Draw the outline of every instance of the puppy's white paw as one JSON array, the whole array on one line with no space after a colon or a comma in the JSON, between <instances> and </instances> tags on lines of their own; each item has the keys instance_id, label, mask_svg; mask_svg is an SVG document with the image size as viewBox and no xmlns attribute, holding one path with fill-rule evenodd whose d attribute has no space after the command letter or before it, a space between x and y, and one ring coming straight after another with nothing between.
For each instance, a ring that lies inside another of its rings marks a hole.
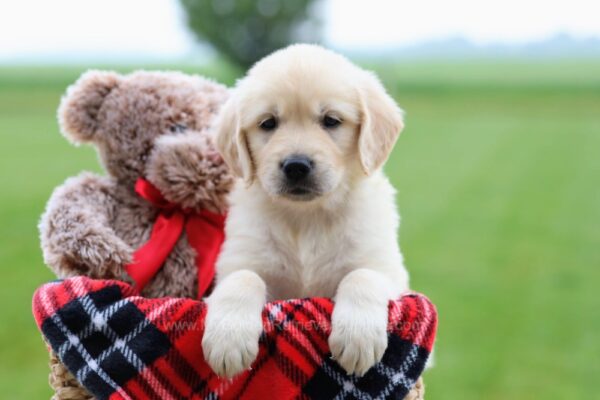
<instances>
[{"instance_id":1,"label":"puppy's white paw","mask_svg":"<svg viewBox=\"0 0 600 400\"><path fill-rule=\"evenodd\" d=\"M258 344L262 329L262 322L259 314L258 318L249 318L248 314L247 316L238 315L233 317L229 315L220 320L216 318L207 319L202 342L203 353L206 361L217 375L224 377L231 378L248 369L256 358L259 348Z\"/></svg>"},{"instance_id":2,"label":"puppy's white paw","mask_svg":"<svg viewBox=\"0 0 600 400\"><path fill-rule=\"evenodd\" d=\"M370 311L366 309L356 309L349 305L335 305L332 317L332 330L328 341L332 356L348 374L364 375L368 370L381 360L388 344L387 329L387 308L382 312L376 309Z\"/></svg>"}]
</instances>

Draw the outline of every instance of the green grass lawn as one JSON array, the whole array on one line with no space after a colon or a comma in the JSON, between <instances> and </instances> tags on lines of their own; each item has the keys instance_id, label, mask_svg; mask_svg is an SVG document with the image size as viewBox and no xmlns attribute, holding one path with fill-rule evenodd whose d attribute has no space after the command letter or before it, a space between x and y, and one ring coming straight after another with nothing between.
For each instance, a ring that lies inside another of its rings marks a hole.
<instances>
[{"instance_id":1,"label":"green grass lawn","mask_svg":"<svg viewBox=\"0 0 600 400\"><path fill-rule=\"evenodd\" d=\"M425 62L374 66L406 112L407 126L386 169L396 186L403 220L400 238L415 289L426 293L438 306L440 321L435 368L425 374L429 399L542 399L591 398L600 391L600 297L597 290L600 278L600 62L564 62L534 64L514 61L494 62ZM47 355L31 315L30 302L34 288L53 277L42 263L36 224L53 187L83 169L99 170L92 148L73 148L58 133L55 113L61 93L80 74L82 68L10 68L0 68L0 270L4 278L0 298L0 393L11 399L49 398ZM230 85L235 77L235 72L218 66L203 71Z\"/></svg>"}]
</instances>

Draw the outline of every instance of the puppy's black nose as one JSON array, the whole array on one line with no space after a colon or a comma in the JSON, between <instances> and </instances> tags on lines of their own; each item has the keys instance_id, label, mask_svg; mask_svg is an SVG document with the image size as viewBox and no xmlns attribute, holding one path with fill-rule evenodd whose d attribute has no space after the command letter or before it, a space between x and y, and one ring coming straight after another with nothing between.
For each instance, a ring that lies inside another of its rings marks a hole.
<instances>
[{"instance_id":1,"label":"puppy's black nose","mask_svg":"<svg viewBox=\"0 0 600 400\"><path fill-rule=\"evenodd\" d=\"M313 167L313 162L306 156L295 155L287 158L282 162L281 167L287 179L291 182L298 182L307 177L310 173Z\"/></svg>"}]
</instances>

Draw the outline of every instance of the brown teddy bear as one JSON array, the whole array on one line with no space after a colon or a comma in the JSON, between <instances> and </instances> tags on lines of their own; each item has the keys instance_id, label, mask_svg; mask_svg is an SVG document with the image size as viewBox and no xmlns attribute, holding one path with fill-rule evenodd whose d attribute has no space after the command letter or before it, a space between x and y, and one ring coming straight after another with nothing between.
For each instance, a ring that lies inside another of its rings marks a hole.
<instances>
[{"instance_id":1,"label":"brown teddy bear","mask_svg":"<svg viewBox=\"0 0 600 400\"><path fill-rule=\"evenodd\" d=\"M157 216L157 209L135 192L137 178L145 177L160 190L166 199L187 209L194 208L225 212L227 195L233 180L212 144L210 128L214 115L227 97L227 88L199 77L187 76L179 73L139 72L124 76L109 72L92 71L83 75L66 93L59 108L60 127L64 135L73 142L94 144L107 176L85 173L69 179L53 192L40 225L42 248L45 262L60 278L76 275L86 275L91 277L129 279L122 267L132 261L132 253L147 240ZM170 295L196 298L194 252L182 236L162 268L144 290L143 295L152 297Z\"/></svg>"},{"instance_id":2,"label":"brown teddy bear","mask_svg":"<svg viewBox=\"0 0 600 400\"><path fill-rule=\"evenodd\" d=\"M132 263L134 252L148 241L160 210L136 191L136 183L140 177L150 181L169 204L175 204L186 210L207 210L214 213L223 213L226 209L226 196L234 181L212 143L211 124L216 113L227 97L227 90L224 86L200 77L173 72L136 72L126 76L111 72L89 71L69 88L62 100L58 116L62 133L75 144L89 143L94 145L106 172L104 176L86 172L66 180L52 195L40 223L41 243L45 262L60 279L78 274L96 278L115 278L132 282L124 266ZM197 298L198 278L194 249L183 232L156 274L142 290L142 295L149 297L173 296ZM54 357L50 379L57 392L55 398L90 398Z\"/></svg>"}]
</instances>

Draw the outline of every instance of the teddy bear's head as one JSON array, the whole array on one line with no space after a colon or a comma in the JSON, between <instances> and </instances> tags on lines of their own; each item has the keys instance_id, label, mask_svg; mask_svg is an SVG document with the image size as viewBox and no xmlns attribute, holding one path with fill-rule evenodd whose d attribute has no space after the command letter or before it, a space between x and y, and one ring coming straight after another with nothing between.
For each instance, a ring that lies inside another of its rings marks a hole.
<instances>
[{"instance_id":1,"label":"teddy bear's head","mask_svg":"<svg viewBox=\"0 0 600 400\"><path fill-rule=\"evenodd\" d=\"M136 179L145 175L149 158L159 137L183 135L193 131L201 134L209 129L215 115L227 96L227 90L224 86L198 76L191 76L176 72L152 72L140 71L125 75L112 72L98 71L89 71L67 90L59 108L59 121L62 132L68 139L77 144L84 143L93 144L97 149L100 159L108 174L124 184L133 185Z\"/></svg>"}]
</instances>

